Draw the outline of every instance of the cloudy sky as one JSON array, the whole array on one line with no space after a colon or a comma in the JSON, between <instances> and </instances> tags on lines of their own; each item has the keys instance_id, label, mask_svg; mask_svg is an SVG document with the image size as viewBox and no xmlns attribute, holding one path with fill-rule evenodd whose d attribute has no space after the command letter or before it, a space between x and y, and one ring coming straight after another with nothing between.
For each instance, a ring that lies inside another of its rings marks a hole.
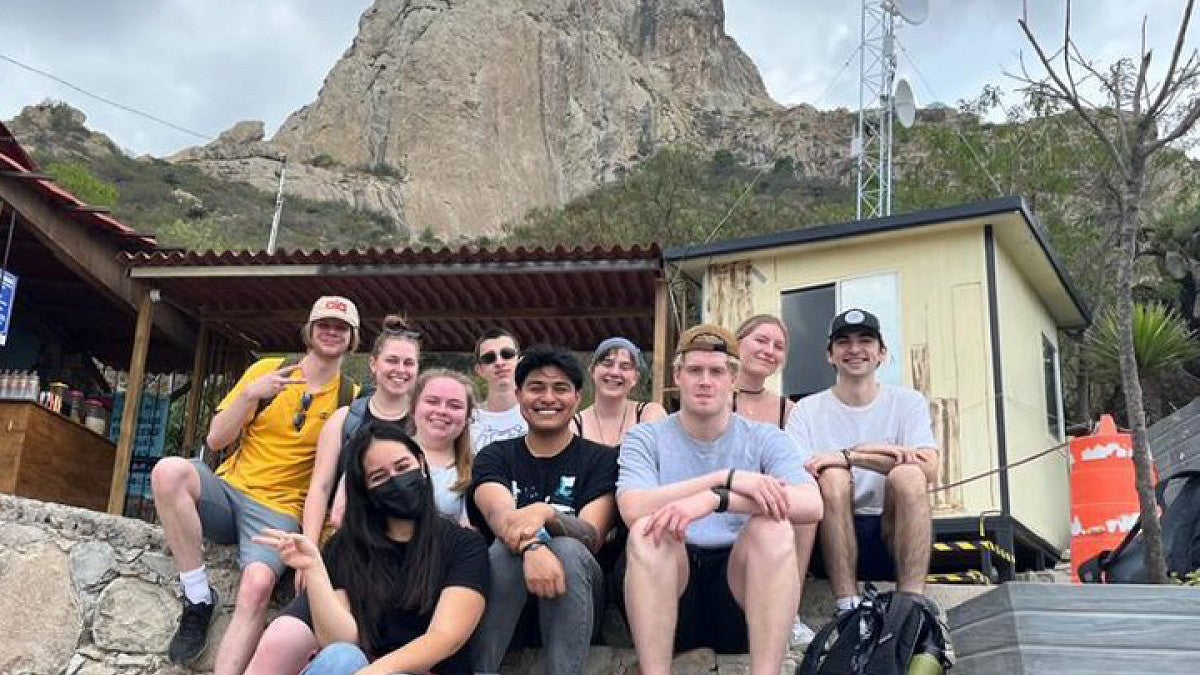
<instances>
[{"instance_id":1,"label":"cloudy sky","mask_svg":"<svg viewBox=\"0 0 1200 675\"><path fill-rule=\"evenodd\" d=\"M85 90L211 137L242 119L264 119L270 135L289 113L314 99L326 73L350 43L367 0L4 0L0 13L0 119L11 119L26 105L48 99L62 100L87 112L90 128L105 132L129 152L163 155L206 140L93 99L49 78L15 65L13 60L48 73ZM824 108L857 106L857 52L860 5L859 0L725 0L728 31L757 64L772 96L786 104L805 102ZM1052 41L1061 34L1064 0L929 0L929 19L921 25L900 28L899 74L910 80L919 103L953 103L978 93L985 83L1012 85L1003 72L1017 70L1021 53L1031 56L1017 23L1026 3L1034 31ZM1146 38L1164 60L1182 11L1183 0L1076 0L1076 40L1084 51L1104 63L1137 50L1139 22L1147 15ZM1200 44L1200 36L1190 36L1189 45ZM592 4L623 0L584 0Z\"/></svg>"}]
</instances>

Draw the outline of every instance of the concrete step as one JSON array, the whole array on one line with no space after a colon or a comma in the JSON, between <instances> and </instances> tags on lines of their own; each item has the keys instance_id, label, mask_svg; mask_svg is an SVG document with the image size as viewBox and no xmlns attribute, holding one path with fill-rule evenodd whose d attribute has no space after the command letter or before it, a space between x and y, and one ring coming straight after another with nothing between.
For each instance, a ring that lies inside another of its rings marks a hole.
<instances>
[{"instance_id":1,"label":"concrete step","mask_svg":"<svg viewBox=\"0 0 1200 675\"><path fill-rule=\"evenodd\" d=\"M815 631L833 617L836 606L834 599L827 580L809 579L805 585L801 606L800 618ZM965 585L931 584L926 587L926 595L937 603L944 612L986 592L996 586L984 585ZM876 582L876 587L883 591L893 590L894 584L887 582Z\"/></svg>"},{"instance_id":2,"label":"concrete step","mask_svg":"<svg viewBox=\"0 0 1200 675\"><path fill-rule=\"evenodd\" d=\"M626 629L614 609L606 618L603 635L606 646L592 646L585 671L586 675L637 675L636 656ZM744 675L750 673L748 655L718 655L707 649L698 649L676 656L671 672L681 675L693 675L697 673L718 673L722 675ZM816 631L834 616L835 603L827 580L809 579L805 586L800 618ZM925 594L937 602L943 613L996 587L995 586L929 585ZM507 657L501 670L502 675L540 675L545 672L541 650L527 650L511 654ZM796 644L791 646L783 664L782 675L791 675L803 656L806 644ZM891 590L895 584L880 582L875 585L882 590Z\"/></svg>"}]
</instances>

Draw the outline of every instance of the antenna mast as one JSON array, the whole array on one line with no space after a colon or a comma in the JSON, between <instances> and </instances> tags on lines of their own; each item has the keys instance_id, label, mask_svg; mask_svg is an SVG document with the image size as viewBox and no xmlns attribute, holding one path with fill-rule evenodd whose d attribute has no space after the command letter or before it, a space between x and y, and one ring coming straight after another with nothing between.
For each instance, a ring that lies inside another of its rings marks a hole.
<instances>
[{"instance_id":1,"label":"antenna mast","mask_svg":"<svg viewBox=\"0 0 1200 675\"><path fill-rule=\"evenodd\" d=\"M898 103L894 95L896 68L895 33L897 15L913 26L922 23L927 16L928 0L862 0L861 27L859 110L855 137L852 144L852 154L857 160L856 201L856 218L861 219L892 215L892 151L893 129ZM906 109L912 107L911 94L901 103Z\"/></svg>"},{"instance_id":2,"label":"antenna mast","mask_svg":"<svg viewBox=\"0 0 1200 675\"><path fill-rule=\"evenodd\" d=\"M287 160L287 156L284 155L281 166L274 212L272 220L266 252L272 255L275 251L278 231L284 199L284 185Z\"/></svg>"}]
</instances>

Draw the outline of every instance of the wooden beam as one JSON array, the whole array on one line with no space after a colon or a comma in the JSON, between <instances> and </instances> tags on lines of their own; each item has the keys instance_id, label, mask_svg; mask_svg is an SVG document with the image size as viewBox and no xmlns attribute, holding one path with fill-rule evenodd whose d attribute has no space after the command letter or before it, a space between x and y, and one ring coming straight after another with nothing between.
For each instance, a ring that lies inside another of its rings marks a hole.
<instances>
[{"instance_id":1,"label":"wooden beam","mask_svg":"<svg viewBox=\"0 0 1200 675\"><path fill-rule=\"evenodd\" d=\"M131 280L116 259L120 249L105 238L96 237L67 213L48 204L33 187L25 183L0 179L0 198L21 215L23 228L31 234L75 275L100 291L102 295L131 314L135 312L143 288L138 282ZM165 306L158 308L156 325L169 340L189 348L195 344L194 331L183 313L174 307Z\"/></svg>"},{"instance_id":2,"label":"wooden beam","mask_svg":"<svg viewBox=\"0 0 1200 675\"><path fill-rule=\"evenodd\" d=\"M139 300L137 321L131 356L131 364L129 374L129 385L126 393L108 501L108 513L122 516L124 509L127 483L138 421L145 370L146 358L148 353L154 304L147 292L143 292Z\"/></svg>"},{"instance_id":3,"label":"wooden beam","mask_svg":"<svg viewBox=\"0 0 1200 675\"><path fill-rule=\"evenodd\" d=\"M208 346L210 335L210 325L206 322L202 322L199 332L188 394L180 452L184 457L189 456L195 440L203 382L207 376L207 368Z\"/></svg>"},{"instance_id":4,"label":"wooden beam","mask_svg":"<svg viewBox=\"0 0 1200 675\"><path fill-rule=\"evenodd\" d=\"M659 278L656 283L655 294L653 344L652 400L665 405L664 392L667 386L668 364L667 359L669 323L670 319L669 306L669 284L665 278Z\"/></svg>"}]
</instances>

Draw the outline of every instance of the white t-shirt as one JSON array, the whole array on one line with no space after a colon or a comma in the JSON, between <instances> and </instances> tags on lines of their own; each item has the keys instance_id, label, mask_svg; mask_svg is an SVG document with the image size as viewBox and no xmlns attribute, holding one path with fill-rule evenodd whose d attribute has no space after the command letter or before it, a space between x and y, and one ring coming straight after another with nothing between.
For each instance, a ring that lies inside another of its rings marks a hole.
<instances>
[{"instance_id":1,"label":"white t-shirt","mask_svg":"<svg viewBox=\"0 0 1200 675\"><path fill-rule=\"evenodd\" d=\"M918 448L936 448L927 401L922 394L910 388L881 384L878 394L870 404L860 407L849 406L842 402L828 389L799 400L788 418L785 429L797 444L806 460L812 454L839 450L863 443L882 443ZM852 470L855 485L854 508L856 514L877 515L883 512L885 475L856 466Z\"/></svg>"},{"instance_id":2,"label":"white t-shirt","mask_svg":"<svg viewBox=\"0 0 1200 675\"><path fill-rule=\"evenodd\" d=\"M477 453L491 443L525 435L528 431L527 422L521 414L519 405L515 405L509 409L498 412L492 412L476 406L470 426L470 432L474 451Z\"/></svg>"}]
</instances>

